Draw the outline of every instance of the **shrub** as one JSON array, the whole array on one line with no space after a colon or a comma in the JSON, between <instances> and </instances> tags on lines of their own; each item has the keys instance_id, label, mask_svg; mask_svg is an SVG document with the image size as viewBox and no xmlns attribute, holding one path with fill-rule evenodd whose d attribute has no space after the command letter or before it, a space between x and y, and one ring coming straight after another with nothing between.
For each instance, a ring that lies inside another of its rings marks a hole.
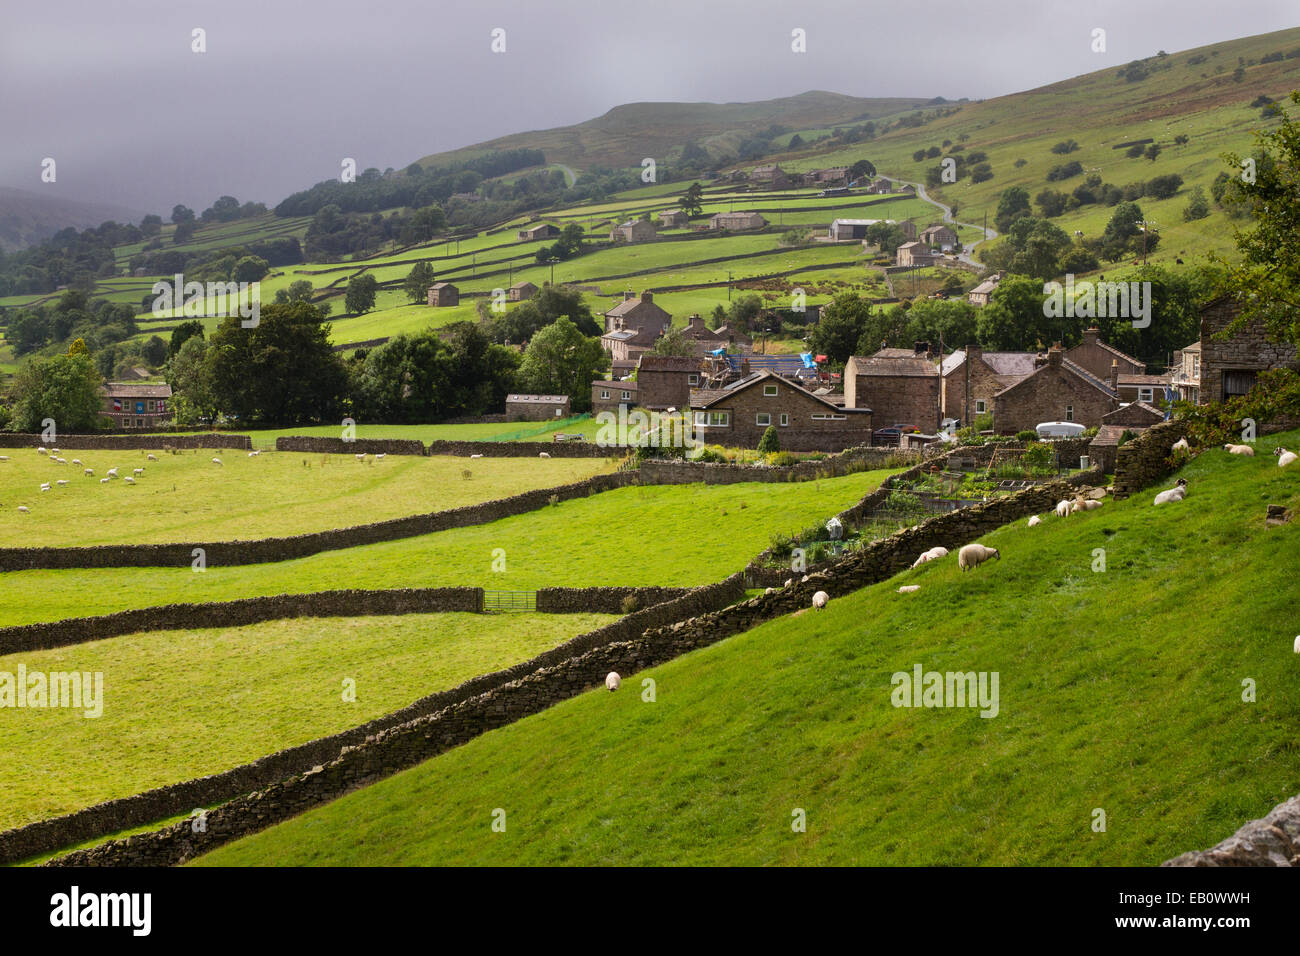
<instances>
[{"instance_id":1,"label":"shrub","mask_svg":"<svg viewBox=\"0 0 1300 956\"><path fill-rule=\"evenodd\" d=\"M1023 430L1016 433L1015 437L1018 441L1033 442L1037 441L1037 433L1033 430Z\"/></svg>"},{"instance_id":2,"label":"shrub","mask_svg":"<svg viewBox=\"0 0 1300 956\"><path fill-rule=\"evenodd\" d=\"M632 614L639 609L639 601L636 595L628 594L623 597L620 604L621 610L624 615Z\"/></svg>"},{"instance_id":3,"label":"shrub","mask_svg":"<svg viewBox=\"0 0 1300 956\"><path fill-rule=\"evenodd\" d=\"M768 454L766 458L766 463L771 466L776 467L790 466L798 463L799 460L798 456L791 452L776 451Z\"/></svg>"},{"instance_id":4,"label":"shrub","mask_svg":"<svg viewBox=\"0 0 1300 956\"><path fill-rule=\"evenodd\" d=\"M760 454L769 455L781 451L779 432L775 425L769 425L763 434L758 444L757 450Z\"/></svg>"},{"instance_id":5,"label":"shrub","mask_svg":"<svg viewBox=\"0 0 1300 956\"><path fill-rule=\"evenodd\" d=\"M1031 442L1027 447L1021 458L1022 463L1025 467L1035 469L1048 469L1053 465L1055 456L1052 448L1048 444L1040 442Z\"/></svg>"},{"instance_id":6,"label":"shrub","mask_svg":"<svg viewBox=\"0 0 1300 956\"><path fill-rule=\"evenodd\" d=\"M789 557L792 552L794 545L793 539L789 536L780 532L774 532L770 538L769 551L773 557L780 558L784 558Z\"/></svg>"},{"instance_id":7,"label":"shrub","mask_svg":"<svg viewBox=\"0 0 1300 956\"><path fill-rule=\"evenodd\" d=\"M699 462L710 463L726 463L728 460L725 454L721 451L717 449L706 447L700 451L695 460Z\"/></svg>"},{"instance_id":8,"label":"shrub","mask_svg":"<svg viewBox=\"0 0 1300 956\"><path fill-rule=\"evenodd\" d=\"M1255 385L1248 394L1224 402L1207 405L1194 405L1181 401L1174 403L1177 416L1187 422L1190 442L1201 447L1211 447L1241 440L1242 420L1249 417L1258 423L1266 423L1282 416L1300 416L1300 373L1290 369L1276 369L1260 373Z\"/></svg>"}]
</instances>

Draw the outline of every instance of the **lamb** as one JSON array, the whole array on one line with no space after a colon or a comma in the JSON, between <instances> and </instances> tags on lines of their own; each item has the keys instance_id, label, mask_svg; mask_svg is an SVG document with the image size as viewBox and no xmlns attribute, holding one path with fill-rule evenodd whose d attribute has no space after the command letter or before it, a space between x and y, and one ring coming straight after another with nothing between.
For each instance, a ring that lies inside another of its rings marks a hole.
<instances>
[{"instance_id":1,"label":"lamb","mask_svg":"<svg viewBox=\"0 0 1300 956\"><path fill-rule=\"evenodd\" d=\"M1190 446L1185 437L1180 439L1171 446L1171 452L1181 450L1190 450Z\"/></svg>"},{"instance_id":2,"label":"lamb","mask_svg":"<svg viewBox=\"0 0 1300 956\"><path fill-rule=\"evenodd\" d=\"M59 486L65 486L69 484L69 481L65 479L61 479L55 483Z\"/></svg>"},{"instance_id":3,"label":"lamb","mask_svg":"<svg viewBox=\"0 0 1300 956\"><path fill-rule=\"evenodd\" d=\"M912 593L918 591L921 587L918 585L904 585L897 588L898 593Z\"/></svg>"},{"instance_id":4,"label":"lamb","mask_svg":"<svg viewBox=\"0 0 1300 956\"><path fill-rule=\"evenodd\" d=\"M1038 526L1041 522L1040 517L1036 515L1029 517L1027 525L1029 527L1033 527Z\"/></svg>"},{"instance_id":5,"label":"lamb","mask_svg":"<svg viewBox=\"0 0 1300 956\"><path fill-rule=\"evenodd\" d=\"M1250 445L1238 444L1233 444L1229 443L1224 445L1224 450L1231 454L1252 457L1254 456L1254 449Z\"/></svg>"},{"instance_id":6,"label":"lamb","mask_svg":"<svg viewBox=\"0 0 1300 956\"><path fill-rule=\"evenodd\" d=\"M1187 488L1187 483L1185 479L1180 478L1174 488L1161 492L1156 495L1153 504L1157 506L1166 503L1178 501L1182 501L1185 497Z\"/></svg>"},{"instance_id":7,"label":"lamb","mask_svg":"<svg viewBox=\"0 0 1300 956\"><path fill-rule=\"evenodd\" d=\"M610 692L616 691L621 685L621 676L616 672L610 672L605 679L605 685Z\"/></svg>"},{"instance_id":8,"label":"lamb","mask_svg":"<svg viewBox=\"0 0 1300 956\"><path fill-rule=\"evenodd\" d=\"M142 468L136 468L132 470L134 475L139 475L143 473L144 469Z\"/></svg>"},{"instance_id":9,"label":"lamb","mask_svg":"<svg viewBox=\"0 0 1300 956\"><path fill-rule=\"evenodd\" d=\"M1000 561L1000 552L996 549L990 548L977 543L964 545L959 551L958 558L959 568L963 571L975 567L991 558L996 558Z\"/></svg>"},{"instance_id":10,"label":"lamb","mask_svg":"<svg viewBox=\"0 0 1300 956\"><path fill-rule=\"evenodd\" d=\"M544 452L540 452L539 455L540 458L548 458L548 459L552 456L548 453Z\"/></svg>"},{"instance_id":11,"label":"lamb","mask_svg":"<svg viewBox=\"0 0 1300 956\"><path fill-rule=\"evenodd\" d=\"M922 553L914 563L911 568L916 568L922 564L948 555L949 551L945 547L937 546Z\"/></svg>"},{"instance_id":12,"label":"lamb","mask_svg":"<svg viewBox=\"0 0 1300 956\"><path fill-rule=\"evenodd\" d=\"M25 506L18 506L17 511L20 513L29 513L29 509Z\"/></svg>"},{"instance_id":13,"label":"lamb","mask_svg":"<svg viewBox=\"0 0 1300 956\"><path fill-rule=\"evenodd\" d=\"M481 454L473 454L469 457L472 459L479 459L483 457L484 456L480 453Z\"/></svg>"},{"instance_id":14,"label":"lamb","mask_svg":"<svg viewBox=\"0 0 1300 956\"><path fill-rule=\"evenodd\" d=\"M824 591L818 591L813 596L812 602L814 607L818 610L824 609L829 600L829 595Z\"/></svg>"},{"instance_id":15,"label":"lamb","mask_svg":"<svg viewBox=\"0 0 1300 956\"><path fill-rule=\"evenodd\" d=\"M1054 510L1057 515L1062 517L1066 517L1072 512L1071 501L1064 499L1057 503Z\"/></svg>"},{"instance_id":16,"label":"lamb","mask_svg":"<svg viewBox=\"0 0 1300 956\"><path fill-rule=\"evenodd\" d=\"M100 479L100 483L105 484L109 483L110 479L106 477Z\"/></svg>"},{"instance_id":17,"label":"lamb","mask_svg":"<svg viewBox=\"0 0 1300 956\"><path fill-rule=\"evenodd\" d=\"M128 476L124 478L124 482L131 485L135 484L135 480L133 476Z\"/></svg>"},{"instance_id":18,"label":"lamb","mask_svg":"<svg viewBox=\"0 0 1300 956\"><path fill-rule=\"evenodd\" d=\"M156 456L149 452L146 456L148 461L157 461Z\"/></svg>"},{"instance_id":19,"label":"lamb","mask_svg":"<svg viewBox=\"0 0 1300 956\"><path fill-rule=\"evenodd\" d=\"M211 459L211 462L219 466L223 466L223 463L220 458L216 457Z\"/></svg>"},{"instance_id":20,"label":"lamb","mask_svg":"<svg viewBox=\"0 0 1300 956\"><path fill-rule=\"evenodd\" d=\"M1278 458L1278 467L1286 467L1295 462L1299 456L1294 452L1289 451L1280 446L1274 451Z\"/></svg>"}]
</instances>

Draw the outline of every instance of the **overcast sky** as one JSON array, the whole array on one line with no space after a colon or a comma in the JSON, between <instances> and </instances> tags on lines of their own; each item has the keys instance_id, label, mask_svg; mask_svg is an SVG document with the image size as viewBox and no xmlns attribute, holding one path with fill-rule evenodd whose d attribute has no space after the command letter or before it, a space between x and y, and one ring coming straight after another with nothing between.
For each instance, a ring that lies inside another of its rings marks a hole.
<instances>
[{"instance_id":1,"label":"overcast sky","mask_svg":"<svg viewBox=\"0 0 1300 956\"><path fill-rule=\"evenodd\" d=\"M400 168L421 156L510 133L580 122L628 101L753 101L820 89L862 96L991 97L1033 87L1143 56L1292 27L1300 23L1296 0L985 0L965 3L864 0L222 0L6 0L0 19L0 184L167 214L177 201L201 210L223 193L274 204L291 192L338 174L342 157L356 157L359 167ZM1093 27L1107 29L1108 52L1095 55L1089 47ZM807 31L807 54L792 54L789 35L796 26ZM42 184L39 171L45 156L57 160L57 183ZM492 54L490 32L497 26L506 30L506 53ZM206 53L191 52L192 29L206 30Z\"/></svg>"}]
</instances>

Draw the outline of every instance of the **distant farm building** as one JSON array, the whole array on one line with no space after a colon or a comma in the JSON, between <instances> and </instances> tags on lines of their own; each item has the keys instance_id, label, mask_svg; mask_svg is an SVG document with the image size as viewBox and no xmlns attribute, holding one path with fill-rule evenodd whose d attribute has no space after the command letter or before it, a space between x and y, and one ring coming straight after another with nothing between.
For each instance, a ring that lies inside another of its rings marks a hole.
<instances>
[{"instance_id":1,"label":"distant farm building","mask_svg":"<svg viewBox=\"0 0 1300 956\"><path fill-rule=\"evenodd\" d=\"M611 241L617 242L634 243L653 240L657 234L653 224L646 220L632 219L613 228L610 234Z\"/></svg>"},{"instance_id":2,"label":"distant farm building","mask_svg":"<svg viewBox=\"0 0 1300 956\"><path fill-rule=\"evenodd\" d=\"M427 305L437 307L444 307L457 306L459 302L459 289L454 285L447 282L439 282L430 287L427 294Z\"/></svg>"},{"instance_id":3,"label":"distant farm building","mask_svg":"<svg viewBox=\"0 0 1300 956\"><path fill-rule=\"evenodd\" d=\"M506 399L506 418L513 421L541 421L567 417L570 412L570 400L568 396L528 394L509 394Z\"/></svg>"},{"instance_id":4,"label":"distant farm building","mask_svg":"<svg viewBox=\"0 0 1300 956\"><path fill-rule=\"evenodd\" d=\"M688 224L688 217L685 211L678 209L670 209L659 212L658 217L661 228L685 228Z\"/></svg>"},{"instance_id":5,"label":"distant farm building","mask_svg":"<svg viewBox=\"0 0 1300 956\"><path fill-rule=\"evenodd\" d=\"M921 242L932 247L937 246L944 252L950 252L956 245L958 238L956 233L946 225L938 224L929 227L921 232L920 237Z\"/></svg>"},{"instance_id":6,"label":"distant farm building","mask_svg":"<svg viewBox=\"0 0 1300 956\"><path fill-rule=\"evenodd\" d=\"M870 225L874 224L880 220L860 219L835 219L831 224L829 232L829 238L834 241L861 239L865 238L867 229Z\"/></svg>"},{"instance_id":7,"label":"distant farm building","mask_svg":"<svg viewBox=\"0 0 1300 956\"><path fill-rule=\"evenodd\" d=\"M787 188L790 184L789 176L776 164L757 166L750 174L749 178L751 183L769 188Z\"/></svg>"},{"instance_id":8,"label":"distant farm building","mask_svg":"<svg viewBox=\"0 0 1300 956\"><path fill-rule=\"evenodd\" d=\"M530 299L538 293L539 289L535 284L527 281L521 281L510 286L507 295L508 300L517 302Z\"/></svg>"},{"instance_id":9,"label":"distant farm building","mask_svg":"<svg viewBox=\"0 0 1300 956\"><path fill-rule=\"evenodd\" d=\"M560 229L552 224L548 223L540 223L533 226L518 231L517 235L519 240L526 241L550 238L560 235Z\"/></svg>"},{"instance_id":10,"label":"distant farm building","mask_svg":"<svg viewBox=\"0 0 1300 956\"><path fill-rule=\"evenodd\" d=\"M1000 281L1001 273L994 273L969 292L967 298L971 304L982 307L988 304L992 295Z\"/></svg>"},{"instance_id":11,"label":"distant farm building","mask_svg":"<svg viewBox=\"0 0 1300 956\"><path fill-rule=\"evenodd\" d=\"M930 251L927 245L919 241L911 241L899 246L896 251L896 266L930 266L935 262L935 256Z\"/></svg>"},{"instance_id":12,"label":"distant farm building","mask_svg":"<svg viewBox=\"0 0 1300 956\"><path fill-rule=\"evenodd\" d=\"M728 212L716 214L709 219L709 229L737 231L764 228L767 224L767 219L755 212Z\"/></svg>"}]
</instances>

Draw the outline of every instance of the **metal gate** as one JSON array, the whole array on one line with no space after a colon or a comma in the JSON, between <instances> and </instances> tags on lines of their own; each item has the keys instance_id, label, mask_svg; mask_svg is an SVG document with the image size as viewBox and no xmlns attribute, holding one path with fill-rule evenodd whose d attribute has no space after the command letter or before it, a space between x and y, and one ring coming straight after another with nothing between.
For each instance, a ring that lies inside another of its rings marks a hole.
<instances>
[{"instance_id":1,"label":"metal gate","mask_svg":"<svg viewBox=\"0 0 1300 956\"><path fill-rule=\"evenodd\" d=\"M489 612L536 611L536 591L518 591L484 590L483 595L483 611Z\"/></svg>"}]
</instances>

